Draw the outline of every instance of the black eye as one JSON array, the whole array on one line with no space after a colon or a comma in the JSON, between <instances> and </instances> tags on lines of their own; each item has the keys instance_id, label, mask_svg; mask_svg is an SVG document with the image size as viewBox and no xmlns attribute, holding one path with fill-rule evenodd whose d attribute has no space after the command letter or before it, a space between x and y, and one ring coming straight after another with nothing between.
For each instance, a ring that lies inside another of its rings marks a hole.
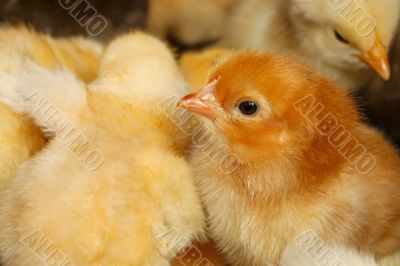
<instances>
[{"instance_id":1,"label":"black eye","mask_svg":"<svg viewBox=\"0 0 400 266\"><path fill-rule=\"evenodd\" d=\"M240 103L238 107L239 107L240 112L245 115L248 116L254 115L258 110L258 104L256 102L250 101L244 101Z\"/></svg>"},{"instance_id":2,"label":"black eye","mask_svg":"<svg viewBox=\"0 0 400 266\"><path fill-rule=\"evenodd\" d=\"M343 43L348 44L349 44L349 41L342 36L339 32L335 30L334 32L336 39Z\"/></svg>"}]
</instances>

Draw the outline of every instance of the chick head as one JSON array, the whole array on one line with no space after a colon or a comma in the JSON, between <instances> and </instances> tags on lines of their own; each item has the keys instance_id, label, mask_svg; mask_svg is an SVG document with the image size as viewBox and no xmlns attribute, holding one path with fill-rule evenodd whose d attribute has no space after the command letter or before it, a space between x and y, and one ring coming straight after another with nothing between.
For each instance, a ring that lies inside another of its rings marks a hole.
<instances>
[{"instance_id":1,"label":"chick head","mask_svg":"<svg viewBox=\"0 0 400 266\"><path fill-rule=\"evenodd\" d=\"M209 78L210 84L203 89L188 95L181 99L178 105L213 122L216 133L221 135L233 152L237 154L242 161L281 156L286 152L292 153L296 150L300 150L311 142L321 136L316 126L320 123L319 117L310 116L306 118L297 106L302 105L302 99L310 98L313 102L323 106L324 111L321 115L332 112L339 121L347 128L351 127L350 121L358 118L358 113L354 104L342 89L338 88L330 81L307 67L296 62L289 58L271 54L263 54L239 52L222 60L211 73Z\"/></svg>"},{"instance_id":2,"label":"chick head","mask_svg":"<svg viewBox=\"0 0 400 266\"><path fill-rule=\"evenodd\" d=\"M400 14L400 1L395 0L290 0L291 2L289 14L289 21L293 28L303 52L309 56L315 56L322 57L325 63L339 68L350 69L354 69L361 68L367 65L381 76L385 80L390 79L390 66L388 58L388 50L391 42L395 34Z\"/></svg>"}]
</instances>

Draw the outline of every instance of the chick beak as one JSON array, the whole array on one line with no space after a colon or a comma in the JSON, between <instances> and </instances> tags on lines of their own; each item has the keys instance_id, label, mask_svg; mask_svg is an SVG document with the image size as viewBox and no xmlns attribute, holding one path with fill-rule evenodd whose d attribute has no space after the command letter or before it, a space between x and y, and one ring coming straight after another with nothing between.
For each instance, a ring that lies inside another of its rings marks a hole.
<instances>
[{"instance_id":1,"label":"chick beak","mask_svg":"<svg viewBox=\"0 0 400 266\"><path fill-rule=\"evenodd\" d=\"M376 72L385 80L387 81L389 80L391 75L391 71L388 56L388 52L386 48L384 46L379 36L377 36L375 40L374 46L367 52L365 54L361 54L360 57L361 60L368 65Z\"/></svg>"},{"instance_id":2,"label":"chick beak","mask_svg":"<svg viewBox=\"0 0 400 266\"><path fill-rule=\"evenodd\" d=\"M214 121L217 119L216 104L215 91L215 87L218 81L217 79L208 85L203 89L196 92L190 94L184 97L179 101L177 105L190 111L200 115Z\"/></svg>"}]
</instances>

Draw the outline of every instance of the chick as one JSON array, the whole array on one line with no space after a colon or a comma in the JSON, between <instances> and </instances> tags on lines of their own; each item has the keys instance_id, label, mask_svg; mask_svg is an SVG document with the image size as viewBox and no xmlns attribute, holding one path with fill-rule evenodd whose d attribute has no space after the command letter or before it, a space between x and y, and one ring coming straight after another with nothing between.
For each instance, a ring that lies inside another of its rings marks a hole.
<instances>
[{"instance_id":1,"label":"chick","mask_svg":"<svg viewBox=\"0 0 400 266\"><path fill-rule=\"evenodd\" d=\"M367 65L375 71L385 80L390 79L390 67L387 52L395 33L400 13L400 1L396 0L370 1L362 0L250 0L241 2L233 13L227 27L226 33L222 38L221 45L229 47L238 47L261 51L270 51L284 53L295 57L299 60L319 70L345 87L351 89L356 89L368 80L372 72L368 71Z\"/></svg>"},{"instance_id":2,"label":"chick","mask_svg":"<svg viewBox=\"0 0 400 266\"><path fill-rule=\"evenodd\" d=\"M35 62L44 67L51 69L61 65L75 72L79 77L85 81L90 81L96 78L100 54L102 50L102 46L98 43L93 41L81 38L62 38L56 39L44 34L41 34L24 26L0 26L0 72L11 73L22 71L25 67L28 61ZM43 146L45 141L43 136L39 130L33 124L29 119L14 112L7 106L0 104L0 119L3 125L0 129L0 190L8 183L15 172L17 165L31 156Z\"/></svg>"},{"instance_id":3,"label":"chick","mask_svg":"<svg viewBox=\"0 0 400 266\"><path fill-rule=\"evenodd\" d=\"M102 57L98 78L87 87L70 72L62 69L51 71L32 65L28 71L0 77L0 100L18 112L28 114L51 138L48 146L31 159L22 164L12 182L0 195L0 256L4 265L95 265L169 265L169 261L202 232L204 221L203 212L193 184L191 169L179 151L181 143L186 137L172 121L162 104L169 97L182 95L184 84L173 57L164 44L149 36L141 33L132 33L120 37L109 44Z\"/></svg>"},{"instance_id":4,"label":"chick","mask_svg":"<svg viewBox=\"0 0 400 266\"><path fill-rule=\"evenodd\" d=\"M262 54L241 52L227 57L218 64L208 77L211 83L202 90L188 95L180 100L179 105L200 116L204 122L202 132L198 133L192 149L191 162L195 172L195 179L208 215L209 232L232 265L274 265L278 263L286 246L303 233L310 230L327 245L341 245L373 255L379 259L400 251L400 157L380 133L364 124L353 101L344 91L316 72L288 58L270 54Z\"/></svg>"},{"instance_id":5,"label":"chick","mask_svg":"<svg viewBox=\"0 0 400 266\"><path fill-rule=\"evenodd\" d=\"M222 35L229 13L239 0L205 0L201 1L193 0L149 0L149 13L147 21L147 27L149 31L158 36L164 38L168 36L173 37L181 43L188 46L201 44L216 40Z\"/></svg>"}]
</instances>

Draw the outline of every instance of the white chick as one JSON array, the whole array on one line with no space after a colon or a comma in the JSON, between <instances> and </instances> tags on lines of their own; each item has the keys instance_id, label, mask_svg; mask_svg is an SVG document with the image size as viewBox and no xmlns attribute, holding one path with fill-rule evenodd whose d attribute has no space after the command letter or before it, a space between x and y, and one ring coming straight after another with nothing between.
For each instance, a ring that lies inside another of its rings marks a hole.
<instances>
[{"instance_id":1,"label":"white chick","mask_svg":"<svg viewBox=\"0 0 400 266\"><path fill-rule=\"evenodd\" d=\"M99 78L86 89L84 84L66 70L51 71L32 66L31 71L0 76L0 100L18 112L27 114L48 134L53 137L47 147L31 159L22 164L14 180L0 195L0 257L4 265L85 265L169 265L169 261L202 232L204 217L192 180L191 170L173 140L180 137L180 131L171 120L167 119L164 109L158 105L172 95L180 95L184 84L173 57L164 44L142 33L133 33L117 38L106 49L101 63Z\"/></svg>"},{"instance_id":2,"label":"white chick","mask_svg":"<svg viewBox=\"0 0 400 266\"><path fill-rule=\"evenodd\" d=\"M387 52L395 33L400 13L400 0L258 0L241 1L236 10L234 11L225 34L221 41L221 46L247 48L252 50L281 52L295 57L305 63L319 70L345 87L351 89L356 89L368 80L371 72L365 67L368 65L387 81L390 77L390 68Z\"/></svg>"}]
</instances>

